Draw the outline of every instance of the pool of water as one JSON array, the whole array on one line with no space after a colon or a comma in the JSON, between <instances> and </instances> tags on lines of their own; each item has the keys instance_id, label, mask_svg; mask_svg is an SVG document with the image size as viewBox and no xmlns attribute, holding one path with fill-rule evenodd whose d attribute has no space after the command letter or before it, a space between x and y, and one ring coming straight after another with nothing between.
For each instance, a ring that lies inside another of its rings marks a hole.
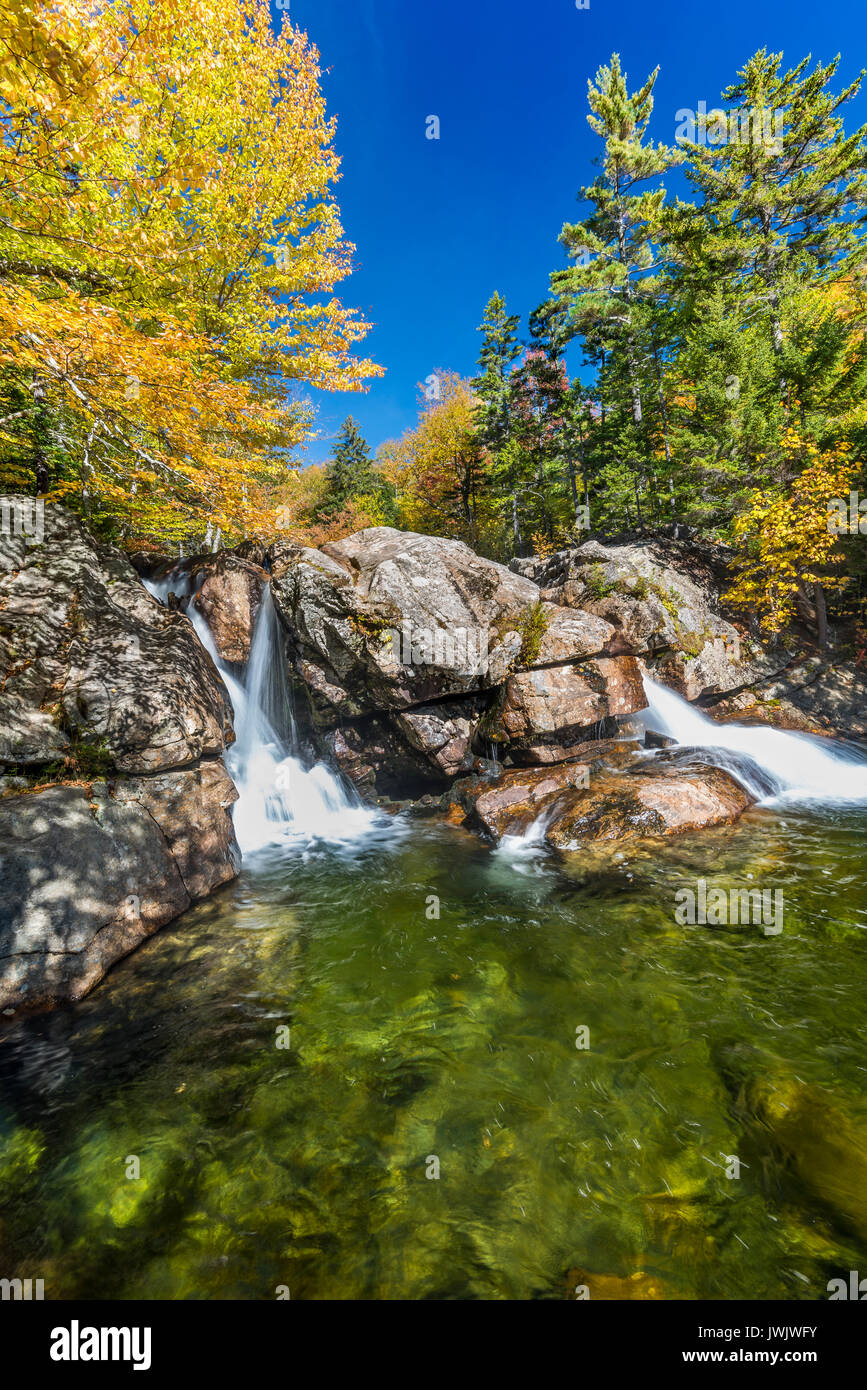
<instances>
[{"instance_id":1,"label":"pool of water","mask_svg":"<svg viewBox=\"0 0 867 1390\"><path fill-rule=\"evenodd\" d=\"M864 810L754 809L736 826L626 850L554 857L533 846L498 852L458 828L431 822L391 822L357 848L289 845L253 856L237 881L163 931L117 967L85 1002L39 1017L0 1020L0 1276L44 1278L46 1298L300 1299L558 1299L577 1295L713 1299L825 1299L828 1279L867 1266L867 1051L863 1038L867 956ZM781 888L785 929L776 937L753 925L679 925L675 892L704 877L711 886Z\"/></svg>"}]
</instances>

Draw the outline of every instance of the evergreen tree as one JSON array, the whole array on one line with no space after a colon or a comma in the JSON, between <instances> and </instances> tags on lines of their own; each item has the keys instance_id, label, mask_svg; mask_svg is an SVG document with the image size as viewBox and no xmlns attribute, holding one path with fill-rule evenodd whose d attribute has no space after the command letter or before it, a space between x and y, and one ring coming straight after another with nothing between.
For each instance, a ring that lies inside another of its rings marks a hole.
<instances>
[{"instance_id":1,"label":"evergreen tree","mask_svg":"<svg viewBox=\"0 0 867 1390\"><path fill-rule=\"evenodd\" d=\"M317 509L317 521L332 517L343 510L351 500L376 494L382 486L382 479L376 474L369 448L354 417L349 416L344 422L338 435L325 472L325 483L322 496Z\"/></svg>"},{"instance_id":2,"label":"evergreen tree","mask_svg":"<svg viewBox=\"0 0 867 1390\"><path fill-rule=\"evenodd\" d=\"M507 315L505 299L496 291L486 306L484 319L478 330L484 337L478 360L480 372L471 382L477 404L476 409L477 431L481 445L494 454L505 444L510 430L510 379L513 366L520 355L521 349L516 334L519 323L519 317Z\"/></svg>"},{"instance_id":3,"label":"evergreen tree","mask_svg":"<svg viewBox=\"0 0 867 1390\"><path fill-rule=\"evenodd\" d=\"M662 175L679 157L676 151L647 141L647 128L653 108L652 94L658 70L654 71L639 90L630 94L617 53L588 85L589 125L603 141L602 171L592 185L580 189L579 200L591 203L593 211L583 222L564 225L560 238L574 264L551 275L552 299L546 309L556 338L561 344L581 335L588 358L600 364L600 386L605 389L604 434L608 448L635 476L636 500L639 478L647 475L649 454L647 398L655 399L652 356L648 342L648 321L655 302L663 291L653 239L665 197L664 188L648 189L638 187Z\"/></svg>"},{"instance_id":4,"label":"evergreen tree","mask_svg":"<svg viewBox=\"0 0 867 1390\"><path fill-rule=\"evenodd\" d=\"M808 58L781 74L782 54L768 54L764 49L752 57L723 95L728 110L708 113L697 130L685 129L678 138L693 163L687 175L701 198L700 208L679 202L663 219L687 286L705 295L724 285L737 300L742 317L765 323L773 345L781 389L785 390L785 305L799 290L836 272L856 248L865 216L865 127L846 137L840 112L859 90L861 76L836 96L827 89L838 68L839 58L807 75Z\"/></svg>"},{"instance_id":5,"label":"evergreen tree","mask_svg":"<svg viewBox=\"0 0 867 1390\"><path fill-rule=\"evenodd\" d=\"M507 315L505 299L496 291L486 307L484 319L478 330L484 337L478 360L480 373L470 382L476 402L474 415L477 440L490 459L490 477L495 488L501 494L508 509L515 554L520 554L523 543L519 518L518 495L523 480L519 451L512 440L512 409L514 397L513 368L522 351L516 334L520 318Z\"/></svg>"}]
</instances>

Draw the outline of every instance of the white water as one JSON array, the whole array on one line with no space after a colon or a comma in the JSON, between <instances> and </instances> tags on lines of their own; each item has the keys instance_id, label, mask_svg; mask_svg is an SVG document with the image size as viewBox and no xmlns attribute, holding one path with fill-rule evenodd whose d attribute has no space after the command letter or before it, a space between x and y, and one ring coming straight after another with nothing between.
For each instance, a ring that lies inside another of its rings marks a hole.
<instances>
[{"instance_id":1,"label":"white water","mask_svg":"<svg viewBox=\"0 0 867 1390\"><path fill-rule=\"evenodd\" d=\"M191 601L186 612L202 643L211 656L230 695L234 713L235 742L225 753L225 763L240 795L233 809L234 830L243 855L247 855L279 842L310 843L318 840L348 846L382 827L384 817L378 812L363 805L357 793L323 763L308 769L294 753L295 737L287 686L281 633L270 590L266 587L254 630L250 656L242 682L223 663L205 619ZM170 578L158 582L144 581L150 593L163 603L171 590L182 595L187 577Z\"/></svg>"},{"instance_id":2,"label":"white water","mask_svg":"<svg viewBox=\"0 0 867 1390\"><path fill-rule=\"evenodd\" d=\"M553 813L549 810L544 812L520 834L504 834L500 839L494 852L497 858L505 860L517 871L523 873L539 872L540 866L547 857L548 848L545 834Z\"/></svg>"},{"instance_id":3,"label":"white water","mask_svg":"<svg viewBox=\"0 0 867 1390\"><path fill-rule=\"evenodd\" d=\"M867 802L867 754L861 749L806 734L714 721L670 689L644 675L644 686L649 708L639 715L649 729L672 738L679 744L716 751L716 761L730 769L742 784L762 801L823 801L829 803Z\"/></svg>"},{"instance_id":4,"label":"white water","mask_svg":"<svg viewBox=\"0 0 867 1390\"><path fill-rule=\"evenodd\" d=\"M255 628L249 660L242 681L222 661L204 617L190 601L186 613L226 685L233 706L236 741L226 752L225 762L240 795L233 812L236 835L244 856L281 842L309 845L317 840L348 847L388 827L392 839L395 821L364 805L355 790L321 762L309 768L296 756L294 728L287 689L281 631L270 592L266 587ZM714 762L727 768L761 801L867 802L867 754L861 749L804 734L714 721L670 689L644 677L648 708L640 715L647 727L687 746L707 750ZM496 853L521 872L538 872L545 849L545 820L541 816L520 835L503 835ZM163 603L171 591L189 597L190 579L184 574L158 581L145 581L146 589Z\"/></svg>"}]
</instances>

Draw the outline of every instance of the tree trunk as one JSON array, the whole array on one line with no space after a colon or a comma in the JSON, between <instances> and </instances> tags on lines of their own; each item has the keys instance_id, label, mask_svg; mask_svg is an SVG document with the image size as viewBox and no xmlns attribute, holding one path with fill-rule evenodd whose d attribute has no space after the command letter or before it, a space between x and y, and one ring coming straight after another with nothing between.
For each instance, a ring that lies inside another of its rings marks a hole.
<instances>
[{"instance_id":1,"label":"tree trunk","mask_svg":"<svg viewBox=\"0 0 867 1390\"><path fill-rule=\"evenodd\" d=\"M50 486L50 473L44 443L45 433L48 427L48 413L45 403L44 384L34 375L33 386L33 397L35 405L33 461L37 494L47 493Z\"/></svg>"},{"instance_id":2,"label":"tree trunk","mask_svg":"<svg viewBox=\"0 0 867 1390\"><path fill-rule=\"evenodd\" d=\"M511 498L512 506L512 517L513 539L516 556L520 556L522 551L522 538L519 524L517 498L517 493L513 493Z\"/></svg>"},{"instance_id":3,"label":"tree trunk","mask_svg":"<svg viewBox=\"0 0 867 1390\"><path fill-rule=\"evenodd\" d=\"M813 586L817 628L817 636L820 647L824 649L828 648L828 627L826 598L823 587L820 583L816 582Z\"/></svg>"}]
</instances>

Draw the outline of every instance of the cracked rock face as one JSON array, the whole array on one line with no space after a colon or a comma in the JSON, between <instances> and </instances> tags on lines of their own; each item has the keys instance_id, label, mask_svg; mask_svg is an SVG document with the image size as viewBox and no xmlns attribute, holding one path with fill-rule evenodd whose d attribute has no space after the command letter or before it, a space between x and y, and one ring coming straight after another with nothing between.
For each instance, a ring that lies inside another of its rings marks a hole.
<instances>
[{"instance_id":1,"label":"cracked rock face","mask_svg":"<svg viewBox=\"0 0 867 1390\"><path fill-rule=\"evenodd\" d=\"M0 1008L37 1007L82 997L122 957L157 929L236 874L241 860L229 812L237 793L219 757L233 737L231 702L216 669L184 614L168 611L151 598L121 553L96 544L71 514L46 504L42 539L0 534L0 771L5 789L0 798Z\"/></svg>"},{"instance_id":2,"label":"cracked rock face","mask_svg":"<svg viewBox=\"0 0 867 1390\"><path fill-rule=\"evenodd\" d=\"M496 563L477 556L463 543L376 526L318 550L289 546L279 547L273 559L272 595L295 648L297 672L310 691L315 719L324 727L369 713L407 709L449 695L467 694L497 686L515 665L521 652L521 628L540 599L539 586ZM595 616L552 609L541 651L533 659L541 664L602 651L613 628Z\"/></svg>"},{"instance_id":3,"label":"cracked rock face","mask_svg":"<svg viewBox=\"0 0 867 1390\"><path fill-rule=\"evenodd\" d=\"M203 569L204 577L193 601L207 622L217 650L224 661L235 663L246 663L250 655L254 628L268 576L262 568L229 552L221 552Z\"/></svg>"},{"instance_id":4,"label":"cracked rock face","mask_svg":"<svg viewBox=\"0 0 867 1390\"><path fill-rule=\"evenodd\" d=\"M184 614L168 612L146 592L134 570L117 550L98 547L73 516L60 507L46 505L43 542L0 534L0 770L49 764L83 745L107 765L127 773L146 773L193 763L201 757L218 757L233 738L231 702L215 668Z\"/></svg>"},{"instance_id":5,"label":"cracked rock face","mask_svg":"<svg viewBox=\"0 0 867 1390\"><path fill-rule=\"evenodd\" d=\"M88 787L66 784L0 799L0 1007L43 1006L83 997L116 961L200 898L235 876L241 863L228 809L238 794L221 763L157 776Z\"/></svg>"},{"instance_id":6,"label":"cracked rock face","mask_svg":"<svg viewBox=\"0 0 867 1390\"><path fill-rule=\"evenodd\" d=\"M494 784L480 785L465 803L469 824L498 839L507 834L520 834L542 817L548 843L562 850L578 850L593 843L678 834L736 820L755 799L727 772L682 752L662 753L650 763L641 761L627 746L609 744L590 756L584 765L570 763L559 767L505 772Z\"/></svg>"},{"instance_id":7,"label":"cracked rock face","mask_svg":"<svg viewBox=\"0 0 867 1390\"><path fill-rule=\"evenodd\" d=\"M720 613L722 591L726 588L725 557L716 555L713 547L658 539L608 546L595 541L539 559L512 561L521 574L540 584L547 599L597 616L613 625L625 648L634 654L657 654L657 677L691 701L711 691L731 691L781 670L790 659L786 651L747 647L737 628Z\"/></svg>"},{"instance_id":8,"label":"cracked rock face","mask_svg":"<svg viewBox=\"0 0 867 1390\"><path fill-rule=\"evenodd\" d=\"M418 757L427 762L427 779L434 784L464 773L471 766L487 703L496 703L503 683L511 693L506 699L524 711L514 731L504 723L484 725L484 736L513 748L516 757L533 756L531 734L541 743L559 733L559 744L568 748L589 736L584 727L622 711L609 708L608 683L600 676L590 711L576 710L580 680L569 675L575 663L605 652L617 636L613 625L597 615L544 602L536 582L477 555L462 543L377 526L316 550L286 543L271 550L274 600L289 637L296 682L306 696L320 743L367 793L393 788L395 768L406 767L414 782ZM619 700L624 712L645 704L639 676L639 694ZM535 642L526 643L527 627L535 623ZM546 745L538 760L556 760Z\"/></svg>"}]
</instances>

